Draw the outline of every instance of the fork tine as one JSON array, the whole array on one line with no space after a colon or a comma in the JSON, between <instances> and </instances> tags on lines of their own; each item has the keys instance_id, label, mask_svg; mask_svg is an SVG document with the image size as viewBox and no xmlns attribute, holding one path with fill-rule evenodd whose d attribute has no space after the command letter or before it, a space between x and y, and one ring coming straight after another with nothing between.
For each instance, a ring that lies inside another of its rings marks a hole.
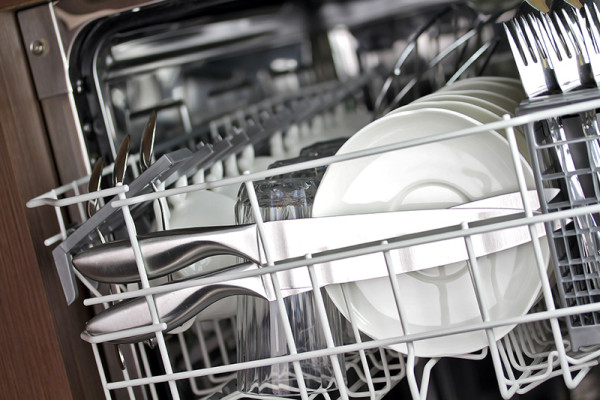
<instances>
[{"instance_id":1,"label":"fork tine","mask_svg":"<svg viewBox=\"0 0 600 400\"><path fill-rule=\"evenodd\" d=\"M540 63L545 68L551 68L552 63L548 56L549 52L546 46L547 46L540 38L546 36L541 33L538 19L530 13L528 16L529 22L523 17L520 18L522 27L531 44L535 56Z\"/></svg>"},{"instance_id":2,"label":"fork tine","mask_svg":"<svg viewBox=\"0 0 600 400\"><path fill-rule=\"evenodd\" d=\"M542 45L537 37L532 32L525 18L515 18L505 25L505 28L511 49L520 74L523 87L530 98L546 93L554 89L556 85L556 81L553 75L553 71L549 67L548 60L545 59L545 52Z\"/></svg>"},{"instance_id":3,"label":"fork tine","mask_svg":"<svg viewBox=\"0 0 600 400\"><path fill-rule=\"evenodd\" d=\"M557 37L560 39L557 44L559 49L561 48L561 43L564 47L563 49L564 51L561 58L572 58L576 56L577 52L574 44L572 40L568 40L571 38L566 29L559 15L555 13L553 14L554 26L558 28Z\"/></svg>"},{"instance_id":4,"label":"fork tine","mask_svg":"<svg viewBox=\"0 0 600 400\"><path fill-rule=\"evenodd\" d=\"M522 30L517 21L513 21L513 27L515 32L518 45L526 61L527 65L531 65L537 63L538 59L536 58L536 54L532 54L532 48L524 35Z\"/></svg>"},{"instance_id":5,"label":"fork tine","mask_svg":"<svg viewBox=\"0 0 600 400\"><path fill-rule=\"evenodd\" d=\"M564 19L567 25L566 32L565 41L571 43L576 52L571 55L581 57L583 63L590 63L586 49L587 44L584 31L586 31L585 24L578 9L573 9L572 14L563 9L562 11ZM569 42L568 37L573 40ZM578 22L576 23L575 18Z\"/></svg>"},{"instance_id":6,"label":"fork tine","mask_svg":"<svg viewBox=\"0 0 600 400\"><path fill-rule=\"evenodd\" d=\"M573 37L569 35L557 14L553 14L554 19L546 14L543 19L545 28L549 34L541 36L548 45L549 57L552 61L552 65L557 82L561 90L565 93L577 88L581 86L582 82L580 75L580 65L577 56L577 51L573 42ZM557 31L557 27L560 32Z\"/></svg>"},{"instance_id":7,"label":"fork tine","mask_svg":"<svg viewBox=\"0 0 600 400\"><path fill-rule=\"evenodd\" d=\"M531 64L530 62L524 54L524 50L519 46L518 46L508 25L508 23L503 23L504 28L508 42L516 62L517 66L519 70L524 67Z\"/></svg>"},{"instance_id":8,"label":"fork tine","mask_svg":"<svg viewBox=\"0 0 600 400\"><path fill-rule=\"evenodd\" d=\"M598 25L600 22L600 12L595 2L593 5L593 10L590 9L587 3L584 6L584 11L587 18L588 25L591 38L594 44L594 50L598 53L600 53L600 34Z\"/></svg>"},{"instance_id":9,"label":"fork tine","mask_svg":"<svg viewBox=\"0 0 600 400\"><path fill-rule=\"evenodd\" d=\"M546 50L548 54L548 58L554 63L559 61L558 57L560 54L560 50L555 38L558 38L558 35L548 14L543 14L541 19L539 21L538 27L540 31L540 38L545 45Z\"/></svg>"},{"instance_id":10,"label":"fork tine","mask_svg":"<svg viewBox=\"0 0 600 400\"><path fill-rule=\"evenodd\" d=\"M593 6L593 11L595 18L594 24L600 23L600 11L598 8L597 4L594 1Z\"/></svg>"},{"instance_id":11,"label":"fork tine","mask_svg":"<svg viewBox=\"0 0 600 400\"><path fill-rule=\"evenodd\" d=\"M529 21L527 21L522 17L522 23L526 31L526 33L536 45L534 50L539 60L543 62L544 61L548 63L548 50L540 38L543 36L540 30L539 20L534 16L530 14L527 16Z\"/></svg>"},{"instance_id":12,"label":"fork tine","mask_svg":"<svg viewBox=\"0 0 600 400\"><path fill-rule=\"evenodd\" d=\"M595 19L593 13L585 3L586 12L588 23L590 35L594 46L594 50L596 53L600 53L600 33L596 21L600 20L600 16L598 14L598 9L594 3L594 6L596 15Z\"/></svg>"}]
</instances>

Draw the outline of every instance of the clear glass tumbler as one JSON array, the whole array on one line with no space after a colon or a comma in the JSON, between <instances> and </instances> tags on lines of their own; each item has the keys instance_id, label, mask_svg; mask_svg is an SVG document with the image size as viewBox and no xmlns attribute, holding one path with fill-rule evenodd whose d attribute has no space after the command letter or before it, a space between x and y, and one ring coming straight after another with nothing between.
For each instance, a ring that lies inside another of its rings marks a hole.
<instances>
[{"instance_id":1,"label":"clear glass tumbler","mask_svg":"<svg viewBox=\"0 0 600 400\"><path fill-rule=\"evenodd\" d=\"M263 299L247 296L239 296L238 301L237 321L238 327L238 362L258 360L290 354L277 302L269 302ZM254 182L261 215L264 221L305 218L310 216L318 181L305 177L286 177ZM314 350L327 348L323 325L318 317L313 291L285 298L284 303L297 352L301 353ZM299 382L292 363L280 363L263 367L240 370L238 374L238 389L243 392L261 395L291 396L299 394ZM299 361L305 386L310 393L319 390L333 390L337 387L332 364L330 357L318 357ZM327 295L323 293L327 317L336 346L342 344L342 327L341 316ZM255 222L245 187L241 186L236 207L236 222L241 224ZM340 354L338 358L343 373L345 371L343 358Z\"/></svg>"}]
</instances>

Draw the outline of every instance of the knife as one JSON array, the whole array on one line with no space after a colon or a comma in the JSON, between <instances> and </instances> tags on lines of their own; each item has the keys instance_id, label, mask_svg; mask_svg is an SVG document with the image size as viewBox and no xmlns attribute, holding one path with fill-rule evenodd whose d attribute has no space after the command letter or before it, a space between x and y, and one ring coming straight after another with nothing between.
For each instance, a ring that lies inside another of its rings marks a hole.
<instances>
[{"instance_id":1,"label":"knife","mask_svg":"<svg viewBox=\"0 0 600 400\"><path fill-rule=\"evenodd\" d=\"M467 203L448 209L418 210L274 221L264 223L265 240L272 245L274 261L337 248L394 237L406 234L511 214L522 211L520 193L510 193ZM139 236L138 240L149 279L165 276L207 257L226 254L238 256L262 265L265 261L255 224L180 229L157 232ZM122 240L96 246L73 256L73 265L85 276L96 281L110 283L129 283L141 280L130 240ZM527 193L534 209L539 208L537 192L533 190ZM547 189L551 198L558 193L558 189ZM502 248L514 247L522 242L512 244L509 240Z\"/></svg>"},{"instance_id":2,"label":"knife","mask_svg":"<svg viewBox=\"0 0 600 400\"><path fill-rule=\"evenodd\" d=\"M182 282L174 282L173 290L154 295L158 314L161 322L166 324L168 332L182 325L210 305L223 298L234 295L249 295L261 297L272 302L277 298L271 282L265 275L248 277L200 285L192 281L190 287L182 287ZM469 259L462 236L454 238L391 250L389 254L394 261L394 273L398 274L440 266ZM86 325L86 329L81 336L85 341L92 342L103 341L97 336L135 328L140 328L153 324L145 296L123 301L93 317ZM388 276L389 272L380 251L355 257L346 258L314 265L314 270L321 286L351 282ZM530 241L529 230L526 226L508 229L471 236L475 256L479 257ZM305 267L277 272L282 294L285 297L308 291L313 289L311 277ZM462 229L460 225L409 234L392 239L396 241L415 239L445 232L458 231ZM108 341L114 343L131 343L151 339L155 333L131 334L124 333ZM202 276L219 275L229 273L256 271L261 267L255 263L245 263ZM542 223L538 227L539 237L546 235ZM520 213L505 215L501 219L520 217ZM323 255L328 251L316 254Z\"/></svg>"}]
</instances>

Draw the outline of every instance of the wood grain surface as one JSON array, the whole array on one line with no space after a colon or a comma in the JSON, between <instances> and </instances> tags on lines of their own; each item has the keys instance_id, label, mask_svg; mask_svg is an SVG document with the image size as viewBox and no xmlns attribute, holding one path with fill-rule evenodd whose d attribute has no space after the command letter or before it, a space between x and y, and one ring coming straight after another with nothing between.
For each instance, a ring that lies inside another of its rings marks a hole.
<instances>
[{"instance_id":1,"label":"wood grain surface","mask_svg":"<svg viewBox=\"0 0 600 400\"><path fill-rule=\"evenodd\" d=\"M0 121L0 376L0 399L104 399L90 346L79 338L84 323L89 317L89 311L79 303L70 306L66 304L51 256L50 249L44 247L43 239L57 232L54 210L48 207L29 209L25 207L26 201L57 186L56 168L50 150L40 107L37 101L19 35L15 14L10 11L1 11L0 16ZM0 7L12 2L2 1Z\"/></svg>"},{"instance_id":2,"label":"wood grain surface","mask_svg":"<svg viewBox=\"0 0 600 400\"><path fill-rule=\"evenodd\" d=\"M39 0L0 0L0 10L9 10L14 9L18 7L23 7L42 2Z\"/></svg>"}]
</instances>

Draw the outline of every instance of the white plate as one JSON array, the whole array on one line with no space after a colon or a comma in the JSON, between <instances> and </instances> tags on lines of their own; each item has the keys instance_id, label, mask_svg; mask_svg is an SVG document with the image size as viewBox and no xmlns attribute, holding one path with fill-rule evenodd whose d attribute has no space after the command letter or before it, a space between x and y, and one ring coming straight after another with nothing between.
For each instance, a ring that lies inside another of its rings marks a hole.
<instances>
[{"instance_id":1,"label":"white plate","mask_svg":"<svg viewBox=\"0 0 600 400\"><path fill-rule=\"evenodd\" d=\"M416 102L400 107L386 115L392 115L399 112L405 111L416 110L424 108L433 108L451 110L462 114L484 124L496 122L502 119L501 116L495 113L484 107L462 101L441 100L435 101L433 99L429 101ZM530 157L526 137L518 127L515 131L515 138L520 152L527 161L530 162ZM506 134L503 130L499 132L506 139ZM438 98L444 98L442 96Z\"/></svg>"},{"instance_id":2,"label":"white plate","mask_svg":"<svg viewBox=\"0 0 600 400\"><path fill-rule=\"evenodd\" d=\"M453 101L462 102L475 105L484 108L501 117L506 114L512 115L512 113L505 109L489 101L481 99L476 97L454 94L450 92L445 93L436 94L435 99L433 98L424 99L421 101L415 101L414 103L426 102L433 101Z\"/></svg>"},{"instance_id":3,"label":"white plate","mask_svg":"<svg viewBox=\"0 0 600 400\"><path fill-rule=\"evenodd\" d=\"M484 124L494 122L501 120L501 117L485 108L469 103L458 101L430 100L432 101L427 101L412 103L401 107L387 114L386 117L400 112L416 110L426 108L444 109L457 112Z\"/></svg>"},{"instance_id":4,"label":"white plate","mask_svg":"<svg viewBox=\"0 0 600 400\"><path fill-rule=\"evenodd\" d=\"M499 94L507 97L518 103L520 103L526 96L522 88L516 88L515 86L489 79L465 79L439 89L438 92L448 92L462 90L484 90L490 92Z\"/></svg>"},{"instance_id":5,"label":"white plate","mask_svg":"<svg viewBox=\"0 0 600 400\"><path fill-rule=\"evenodd\" d=\"M470 81L487 81L501 83L523 90L522 84L520 80L518 79L508 77L496 76L480 76L476 77L472 77L465 79L457 81L457 82Z\"/></svg>"},{"instance_id":6,"label":"white plate","mask_svg":"<svg viewBox=\"0 0 600 400\"><path fill-rule=\"evenodd\" d=\"M313 216L324 216L421 208L443 208L456 204L517 190L517 185L506 140L493 131L482 134L400 150L395 152L334 164L329 167L318 189L313 208ZM398 276L403 310L408 333L419 333L444 328L464 326L481 321L470 277L465 262ZM490 317L495 320L525 314L537 298L540 285L530 244L520 246L479 259L482 290ZM396 114L373 122L356 134L340 149L339 154L479 125L476 121L451 111L430 109L421 109ZM345 288L359 329L375 339L381 339L402 336L402 331L392 291L386 278L346 284ZM429 357L463 354L479 350L487 345L485 332L471 332L457 335L429 339L415 342L416 356ZM329 286L326 291L343 314L349 316L340 286ZM534 187L532 170L522 159L528 187ZM496 339L502 337L514 327L495 328ZM396 351L407 353L406 344L389 346ZM544 245L544 261L548 261L548 252Z\"/></svg>"},{"instance_id":7,"label":"white plate","mask_svg":"<svg viewBox=\"0 0 600 400\"><path fill-rule=\"evenodd\" d=\"M511 114L514 114L515 110L519 103L516 101L506 96L499 94L482 90L466 89L464 90L458 90L439 92L439 91L415 100L415 102L434 100L439 100L438 97L445 96L449 94L468 96L484 100L496 105L506 110Z\"/></svg>"}]
</instances>

